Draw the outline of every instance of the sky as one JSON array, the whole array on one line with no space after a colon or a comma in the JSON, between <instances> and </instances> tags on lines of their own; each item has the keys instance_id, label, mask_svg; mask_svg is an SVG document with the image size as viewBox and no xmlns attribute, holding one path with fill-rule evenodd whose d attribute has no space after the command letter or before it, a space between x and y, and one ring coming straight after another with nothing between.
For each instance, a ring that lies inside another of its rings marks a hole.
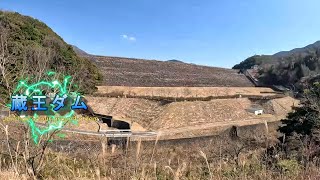
<instances>
[{"instance_id":1,"label":"sky","mask_svg":"<svg viewBox=\"0 0 320 180\"><path fill-rule=\"evenodd\" d=\"M100 55L166 60L175 59L196 64L230 68L234 65L255 54L273 54L280 51L306 46L320 39L320 10L320 0L269 0L265 1L259 0L137 0L97 0L93 1L73 0L0 0L0 9L13 11L36 18L45 23L64 39L67 43L72 44L91 54Z\"/></svg>"}]
</instances>

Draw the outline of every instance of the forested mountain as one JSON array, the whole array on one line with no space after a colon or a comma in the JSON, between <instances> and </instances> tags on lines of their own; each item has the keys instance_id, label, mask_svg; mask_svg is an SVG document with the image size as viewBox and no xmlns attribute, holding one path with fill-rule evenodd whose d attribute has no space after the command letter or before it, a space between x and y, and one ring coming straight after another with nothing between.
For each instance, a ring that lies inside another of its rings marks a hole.
<instances>
[{"instance_id":1,"label":"forested mountain","mask_svg":"<svg viewBox=\"0 0 320 180\"><path fill-rule=\"evenodd\" d=\"M258 65L258 69L257 78L263 83L267 85L283 85L290 86L295 85L296 87L300 87L304 81L316 78L320 72L320 40L314 43L302 48L297 48L290 51L284 51L277 53L273 55L256 55L248 58L242 62L234 66L233 69L251 69L254 65Z\"/></svg>"}]
</instances>

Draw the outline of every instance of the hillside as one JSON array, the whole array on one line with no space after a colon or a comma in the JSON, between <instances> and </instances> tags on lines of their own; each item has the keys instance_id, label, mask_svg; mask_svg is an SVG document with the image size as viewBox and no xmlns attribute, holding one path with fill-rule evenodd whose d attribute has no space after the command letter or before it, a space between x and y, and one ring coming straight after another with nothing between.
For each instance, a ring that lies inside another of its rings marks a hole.
<instances>
[{"instance_id":1,"label":"hillside","mask_svg":"<svg viewBox=\"0 0 320 180\"><path fill-rule=\"evenodd\" d=\"M89 54L83 50L74 45L72 45L72 47L76 54L78 54L80 56L88 56L91 54Z\"/></svg>"},{"instance_id":2,"label":"hillside","mask_svg":"<svg viewBox=\"0 0 320 180\"><path fill-rule=\"evenodd\" d=\"M90 93L96 90L95 86L101 77L97 68L92 62L85 58L79 56L74 52L73 47L69 45L59 36L54 32L44 23L36 19L11 12L0 11L0 50L0 67L1 65L0 90L2 96L12 91L18 81L19 80L28 77L30 81L44 79L47 71L54 71L61 75L69 75L74 76L73 83L77 85L75 89L85 93Z\"/></svg>"},{"instance_id":3,"label":"hillside","mask_svg":"<svg viewBox=\"0 0 320 180\"><path fill-rule=\"evenodd\" d=\"M238 64L233 67L233 69L251 69L254 65L258 65L258 73L256 73L257 78L265 85L274 85L272 84L290 86L294 85L298 89L302 87L304 81L311 79L317 76L320 72L320 40L314 43L309 45L302 48L296 48L290 51L282 51L277 53L273 55L257 55L250 57Z\"/></svg>"},{"instance_id":4,"label":"hillside","mask_svg":"<svg viewBox=\"0 0 320 180\"><path fill-rule=\"evenodd\" d=\"M249 69L254 65L267 66L276 65L285 62L289 62L293 61L296 62L300 60L309 56L317 55L319 53L320 45L320 41L318 41L314 43L301 48L296 48L289 51L281 51L272 55L256 55L252 56L241 62L233 67L233 69Z\"/></svg>"},{"instance_id":5,"label":"hillside","mask_svg":"<svg viewBox=\"0 0 320 180\"><path fill-rule=\"evenodd\" d=\"M172 61L162 61L128 58L104 56L86 56L89 58L98 66L104 77L102 85L115 86L127 86L150 87L186 87L184 86L191 87L193 86L198 87L219 86L242 87L249 87L254 85L242 74L239 74L237 70L203 66Z\"/></svg>"}]
</instances>

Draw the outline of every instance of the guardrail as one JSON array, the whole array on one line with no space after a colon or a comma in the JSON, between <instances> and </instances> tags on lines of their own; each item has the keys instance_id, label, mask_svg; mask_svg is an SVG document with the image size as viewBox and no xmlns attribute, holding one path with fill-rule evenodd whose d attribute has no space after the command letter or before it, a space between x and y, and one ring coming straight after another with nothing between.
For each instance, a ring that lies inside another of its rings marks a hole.
<instances>
[{"instance_id":1,"label":"guardrail","mask_svg":"<svg viewBox=\"0 0 320 180\"><path fill-rule=\"evenodd\" d=\"M156 132L148 131L139 131L133 132L129 129L125 130L104 130L97 132L81 130L66 128L62 128L61 131L66 132L68 132L78 134L90 135L108 137L148 137L157 136L157 134ZM38 125L43 127L46 126L44 123L35 123Z\"/></svg>"}]
</instances>

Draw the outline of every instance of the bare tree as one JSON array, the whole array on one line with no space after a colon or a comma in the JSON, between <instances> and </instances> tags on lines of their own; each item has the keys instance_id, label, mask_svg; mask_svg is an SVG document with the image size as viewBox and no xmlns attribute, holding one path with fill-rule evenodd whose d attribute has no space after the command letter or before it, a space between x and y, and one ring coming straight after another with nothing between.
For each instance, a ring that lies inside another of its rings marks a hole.
<instances>
[{"instance_id":1,"label":"bare tree","mask_svg":"<svg viewBox=\"0 0 320 180\"><path fill-rule=\"evenodd\" d=\"M11 86L10 85L10 77L11 73L9 69L7 67L9 63L9 59L10 57L8 51L8 47L7 42L8 32L3 28L2 27L0 23L0 70L1 76L0 83L9 91L9 95L12 90Z\"/></svg>"}]
</instances>

